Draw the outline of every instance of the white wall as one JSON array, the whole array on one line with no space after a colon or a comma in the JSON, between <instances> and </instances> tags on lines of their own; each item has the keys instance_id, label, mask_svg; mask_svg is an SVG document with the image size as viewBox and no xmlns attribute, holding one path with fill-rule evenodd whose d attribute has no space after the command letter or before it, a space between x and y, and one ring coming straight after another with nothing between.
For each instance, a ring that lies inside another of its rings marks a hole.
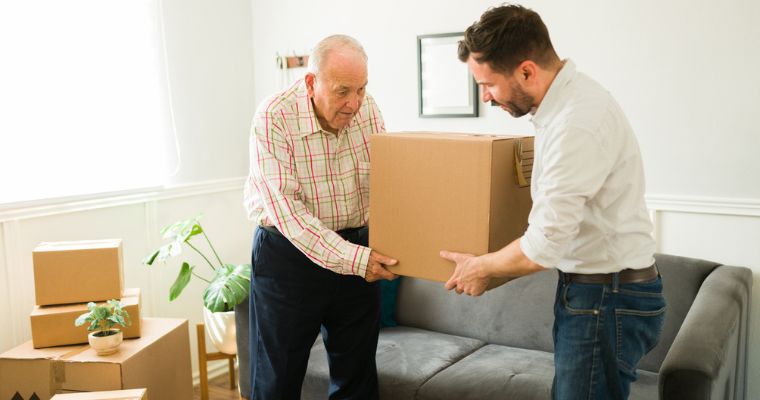
<instances>
[{"instance_id":1,"label":"white wall","mask_svg":"<svg viewBox=\"0 0 760 400\"><path fill-rule=\"evenodd\" d=\"M754 310L760 309L760 251L756 250L760 239L760 160L756 154L760 146L760 131L755 116L760 105L760 25L755 21L760 12L760 2L744 0L717 2L682 0L608 0L526 1L521 3L538 11L547 25L559 56L573 59L581 71L586 72L608 88L623 106L638 136L645 163L649 204L655 211L660 251L752 267L755 278ZM275 53L307 52L319 38L335 33L348 33L362 42L369 55L370 90L382 110L388 130L432 130L533 134L528 118L516 120L496 108L481 104L481 118L420 119L417 115L416 35L463 31L488 7L502 2L485 0L459 1L408 1L390 0L382 2L331 0L315 2L292 0L253 0L254 98L257 103L278 88L283 77L274 64ZM750 393L760 393L760 338L750 343ZM754 338L760 330L760 317L754 312L751 323Z\"/></svg>"},{"instance_id":2,"label":"white wall","mask_svg":"<svg viewBox=\"0 0 760 400\"><path fill-rule=\"evenodd\" d=\"M181 157L180 170L171 179L171 184L184 184L246 175L248 170L248 136L250 123L254 109L253 98L252 73L251 2L247 0L162 0L165 34L165 42L170 92Z\"/></svg>"},{"instance_id":3,"label":"white wall","mask_svg":"<svg viewBox=\"0 0 760 400\"><path fill-rule=\"evenodd\" d=\"M0 211L0 346L2 352L31 338L28 315L34 303L31 254L34 245L42 241L69 240L115 237L124 239L124 272L126 287L141 287L143 314L147 316L189 318L193 366L197 370L194 323L202 322L202 285L193 280L179 300L168 302L168 290L176 276L178 264L174 264L148 269L139 263L149 250L159 245L158 229L171 222L204 212L203 225L209 232L224 260L231 263L250 262L250 246L252 227L242 209L242 178L248 171L248 132L253 110L252 14L250 0L161 0L167 67L176 132L182 160L178 173L170 178L169 189L163 192L95 200L86 200L24 209ZM153 160L135 160L137 164ZM196 257L200 269L205 268Z\"/></svg>"},{"instance_id":4,"label":"white wall","mask_svg":"<svg viewBox=\"0 0 760 400\"><path fill-rule=\"evenodd\" d=\"M572 0L568 1L524 1L543 16L560 56L572 58L581 70L589 74L608 88L623 106L638 134L646 166L649 193L748 198L760 198L760 185L756 184L760 169L755 153L760 147L760 129L754 118L760 102L760 26L755 20L760 13L760 2L745 0L715 2L684 0L657 1L653 0ZM320 38L333 33L348 33L364 43L370 59L370 90L381 107L389 130L462 130L501 133L532 133L528 119L515 120L497 108L482 105L483 117L476 119L421 119L417 117L416 35L462 31L478 18L487 7L501 2L484 0L462 1L406 1L392 0L381 2L330 0L315 2L292 0L253 0L255 98L257 102L277 88L280 75L274 64L275 52L306 51Z\"/></svg>"}]
</instances>

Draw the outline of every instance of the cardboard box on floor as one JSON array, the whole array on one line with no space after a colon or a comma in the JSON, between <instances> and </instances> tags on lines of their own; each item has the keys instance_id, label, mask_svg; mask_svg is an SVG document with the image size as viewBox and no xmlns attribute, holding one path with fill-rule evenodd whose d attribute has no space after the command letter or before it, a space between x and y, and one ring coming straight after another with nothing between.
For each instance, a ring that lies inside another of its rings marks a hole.
<instances>
[{"instance_id":1,"label":"cardboard box on floor","mask_svg":"<svg viewBox=\"0 0 760 400\"><path fill-rule=\"evenodd\" d=\"M54 305L95 301L103 301L120 297L123 291L122 254L122 239L106 239L104 240L93 240L62 242L42 242L33 251L33 262L36 305Z\"/></svg>"},{"instance_id":2,"label":"cardboard box on floor","mask_svg":"<svg viewBox=\"0 0 760 400\"><path fill-rule=\"evenodd\" d=\"M74 325L75 319L88 311L86 302L77 304L50 306L35 306L30 316L32 335L33 348L42 348L46 347L88 343L88 324L78 327ZM122 331L125 339L140 337L140 288L130 288L125 290L120 300L124 309L130 317L132 325L125 327L119 327Z\"/></svg>"},{"instance_id":3,"label":"cardboard box on floor","mask_svg":"<svg viewBox=\"0 0 760 400\"><path fill-rule=\"evenodd\" d=\"M398 265L387 268L396 274L443 282L448 281L456 265L439 257L439 251L446 250L478 255L498 250L523 234L527 227L531 206L530 183L533 155L533 137L476 135L447 133L403 132L371 135L371 175L369 239L370 248L399 260ZM492 280L490 288L503 284L506 280Z\"/></svg>"},{"instance_id":4,"label":"cardboard box on floor","mask_svg":"<svg viewBox=\"0 0 760 400\"><path fill-rule=\"evenodd\" d=\"M133 389L131 390L105 391L95 392L85 392L66 394L58 394L53 396L51 400L147 400L148 398L146 389Z\"/></svg>"},{"instance_id":5,"label":"cardboard box on floor","mask_svg":"<svg viewBox=\"0 0 760 400\"><path fill-rule=\"evenodd\" d=\"M26 400L35 395L42 400L48 400L57 393L80 391L101 391L146 388L152 399L192 399L193 391L191 369L188 322L182 319L142 318L142 336L138 339L124 340L118 353L107 356L99 356L87 345L57 347L34 350L31 340L0 355L0 399L13 399L15 394Z\"/></svg>"}]
</instances>

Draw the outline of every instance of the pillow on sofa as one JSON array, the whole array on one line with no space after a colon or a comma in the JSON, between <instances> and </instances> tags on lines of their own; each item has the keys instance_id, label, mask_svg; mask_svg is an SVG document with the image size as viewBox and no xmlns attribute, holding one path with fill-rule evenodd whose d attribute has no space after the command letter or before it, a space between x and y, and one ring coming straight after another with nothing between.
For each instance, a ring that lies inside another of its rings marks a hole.
<instances>
[{"instance_id":1,"label":"pillow on sofa","mask_svg":"<svg viewBox=\"0 0 760 400\"><path fill-rule=\"evenodd\" d=\"M398 286L401 279L400 277L392 281L382 280L380 282L381 295L380 324L380 328L397 326L395 308L396 310L396 302Z\"/></svg>"}]
</instances>

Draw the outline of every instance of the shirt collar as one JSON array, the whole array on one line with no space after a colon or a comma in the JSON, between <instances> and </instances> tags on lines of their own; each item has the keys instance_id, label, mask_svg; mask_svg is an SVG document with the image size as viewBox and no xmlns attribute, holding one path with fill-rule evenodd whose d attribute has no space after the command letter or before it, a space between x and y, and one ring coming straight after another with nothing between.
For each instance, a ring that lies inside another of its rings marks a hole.
<instances>
[{"instance_id":1,"label":"shirt collar","mask_svg":"<svg viewBox=\"0 0 760 400\"><path fill-rule=\"evenodd\" d=\"M302 79L295 84L297 97L296 102L298 117L297 119L301 135L309 135L323 131L315 112L312 100L309 96L305 81Z\"/></svg>"},{"instance_id":2,"label":"shirt collar","mask_svg":"<svg viewBox=\"0 0 760 400\"><path fill-rule=\"evenodd\" d=\"M563 90L572 80L576 74L576 66L572 60L568 59L563 61L563 66L555 77L548 90L532 117L531 120L536 128L542 128L546 126L556 114L562 98Z\"/></svg>"}]
</instances>

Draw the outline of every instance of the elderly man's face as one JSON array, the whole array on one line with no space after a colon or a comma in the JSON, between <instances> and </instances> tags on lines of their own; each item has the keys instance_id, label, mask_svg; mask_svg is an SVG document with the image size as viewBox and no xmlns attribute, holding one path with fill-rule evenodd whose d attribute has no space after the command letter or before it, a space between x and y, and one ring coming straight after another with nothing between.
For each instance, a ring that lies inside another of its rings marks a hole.
<instances>
[{"instance_id":1,"label":"elderly man's face","mask_svg":"<svg viewBox=\"0 0 760 400\"><path fill-rule=\"evenodd\" d=\"M308 73L305 78L309 95L312 99L315 107L315 111L322 128L333 133L337 133L348 125L361 106L364 99L367 82L367 64L359 54L351 53L342 53L337 51L330 54L326 60L322 69L316 74Z\"/></svg>"}]
</instances>

